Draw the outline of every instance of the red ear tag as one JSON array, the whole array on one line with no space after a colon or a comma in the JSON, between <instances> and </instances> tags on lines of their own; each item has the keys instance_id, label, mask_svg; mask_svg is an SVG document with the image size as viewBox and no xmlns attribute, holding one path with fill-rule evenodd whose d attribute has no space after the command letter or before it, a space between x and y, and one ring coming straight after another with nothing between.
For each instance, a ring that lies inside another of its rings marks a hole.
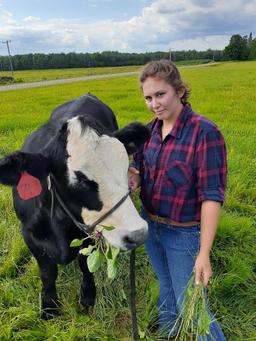
<instances>
[{"instance_id":1,"label":"red ear tag","mask_svg":"<svg viewBox=\"0 0 256 341\"><path fill-rule=\"evenodd\" d=\"M36 178L26 172L23 172L21 176L19 182L17 186L17 190L19 195L21 199L26 200L36 197L40 195L42 191L42 187L40 181Z\"/></svg>"}]
</instances>

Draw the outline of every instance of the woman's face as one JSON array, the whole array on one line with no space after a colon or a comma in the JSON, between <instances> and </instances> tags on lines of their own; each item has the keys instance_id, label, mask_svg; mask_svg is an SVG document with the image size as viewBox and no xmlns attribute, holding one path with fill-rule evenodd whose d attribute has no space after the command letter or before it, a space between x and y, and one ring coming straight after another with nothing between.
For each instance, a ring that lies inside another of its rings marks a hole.
<instances>
[{"instance_id":1,"label":"woman's face","mask_svg":"<svg viewBox=\"0 0 256 341\"><path fill-rule=\"evenodd\" d=\"M174 88L163 79L155 77L147 77L142 86L142 88L146 104L150 111L154 113L158 119L166 121L171 121L175 120L181 111L182 111L183 105L181 101L181 97L183 96L185 90L183 89L177 92Z\"/></svg>"}]
</instances>

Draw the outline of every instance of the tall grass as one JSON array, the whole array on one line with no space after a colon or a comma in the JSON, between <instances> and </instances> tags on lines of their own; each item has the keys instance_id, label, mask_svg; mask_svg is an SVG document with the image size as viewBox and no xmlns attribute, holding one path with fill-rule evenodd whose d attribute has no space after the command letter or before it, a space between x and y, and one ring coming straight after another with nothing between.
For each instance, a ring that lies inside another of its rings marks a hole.
<instances>
[{"instance_id":1,"label":"tall grass","mask_svg":"<svg viewBox=\"0 0 256 341\"><path fill-rule=\"evenodd\" d=\"M214 64L208 67L181 68L182 75L192 89L191 102L194 109L213 120L223 131L227 143L229 170L228 191L212 256L215 277L208 289L211 307L221 325L228 340L256 340L256 250L255 246L256 235L255 210L256 196L256 151L255 147L256 127L256 62L251 62ZM96 306L89 316L83 314L77 302L81 275L75 263L61 268L57 284L62 304L62 314L51 322L40 321L39 307L41 284L39 279L36 263L29 253L21 238L19 224L13 211L10 189L0 186L0 340L131 340L131 323L128 299L129 290L128 277L128 255L122 255L117 280L110 282L104 272L96 274L98 293ZM147 122L152 116L145 108L136 77L129 76L116 79L106 79L1 93L0 130L0 157L20 148L27 135L48 118L50 113L57 105L88 92L93 93L114 109L120 126L135 120ZM154 314L158 289L156 281L147 260L144 250L140 248L137 253L137 305L140 330L145 333L145 340L158 340L148 327Z\"/></svg>"}]
</instances>

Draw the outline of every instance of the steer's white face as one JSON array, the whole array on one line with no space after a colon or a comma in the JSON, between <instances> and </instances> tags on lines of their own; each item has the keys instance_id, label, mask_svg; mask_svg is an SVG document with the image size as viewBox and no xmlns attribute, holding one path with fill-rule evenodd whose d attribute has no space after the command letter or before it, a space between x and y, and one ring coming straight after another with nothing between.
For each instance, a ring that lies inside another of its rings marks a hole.
<instances>
[{"instance_id":1,"label":"steer's white face","mask_svg":"<svg viewBox=\"0 0 256 341\"><path fill-rule=\"evenodd\" d=\"M69 180L70 184L76 185L77 179L76 172L81 172L90 180L98 184L99 199L103 204L101 211L88 210L85 206L82 210L82 217L85 224L92 224L99 218L116 204L128 191L127 171L129 162L127 153L122 143L115 138L104 135L98 136L94 130L88 127L83 132L78 118L72 118L68 123L67 151L69 156L67 163ZM129 196L114 212L101 223L103 225L116 227L111 231L103 230L103 235L109 243L116 247L123 249L129 249L144 242L147 236L147 224L139 215ZM102 226L97 226L96 230L102 230Z\"/></svg>"}]
</instances>

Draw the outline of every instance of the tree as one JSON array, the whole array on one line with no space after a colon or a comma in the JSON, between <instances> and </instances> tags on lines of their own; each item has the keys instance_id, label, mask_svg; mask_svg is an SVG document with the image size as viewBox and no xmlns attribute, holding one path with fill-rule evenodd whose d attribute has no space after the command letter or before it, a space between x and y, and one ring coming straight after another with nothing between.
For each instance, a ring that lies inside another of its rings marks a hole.
<instances>
[{"instance_id":1,"label":"tree","mask_svg":"<svg viewBox=\"0 0 256 341\"><path fill-rule=\"evenodd\" d=\"M248 38L248 45L250 51L251 47L253 41L252 32L250 32L250 34Z\"/></svg>"},{"instance_id":2,"label":"tree","mask_svg":"<svg viewBox=\"0 0 256 341\"><path fill-rule=\"evenodd\" d=\"M224 54L228 60L247 60L249 55L250 50L249 52L248 41L247 36L242 37L241 35L237 34L232 36L230 40L229 45L225 47L224 52Z\"/></svg>"},{"instance_id":3,"label":"tree","mask_svg":"<svg viewBox=\"0 0 256 341\"><path fill-rule=\"evenodd\" d=\"M250 49L249 58L251 60L255 60L256 58L256 38L255 38L253 39L252 40L250 45Z\"/></svg>"}]
</instances>

